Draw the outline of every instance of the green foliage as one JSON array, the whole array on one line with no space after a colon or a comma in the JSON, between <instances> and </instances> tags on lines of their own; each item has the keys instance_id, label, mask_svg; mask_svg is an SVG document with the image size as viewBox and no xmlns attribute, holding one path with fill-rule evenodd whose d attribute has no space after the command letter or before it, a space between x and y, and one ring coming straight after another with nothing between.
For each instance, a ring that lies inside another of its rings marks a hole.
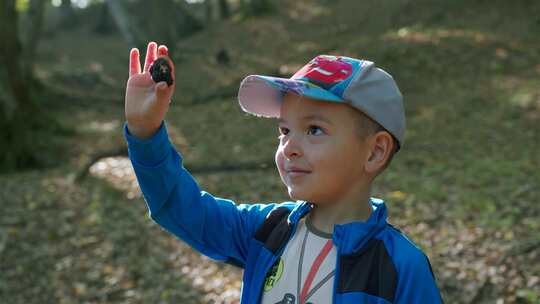
<instances>
[{"instance_id":1,"label":"green foliage","mask_svg":"<svg viewBox=\"0 0 540 304\"><path fill-rule=\"evenodd\" d=\"M517 292L517 298L526 303L540 303L540 297L534 290L525 288L523 289L519 289Z\"/></svg>"},{"instance_id":2,"label":"green foliage","mask_svg":"<svg viewBox=\"0 0 540 304\"><path fill-rule=\"evenodd\" d=\"M276 12L276 4L275 4L268 0L244 0L245 4L242 7L242 14L247 17L252 16L260 16L270 14Z\"/></svg>"},{"instance_id":3,"label":"green foliage","mask_svg":"<svg viewBox=\"0 0 540 304\"><path fill-rule=\"evenodd\" d=\"M15 0L15 7L17 11L18 12L23 13L21 12L25 12L28 10L30 5L29 4L30 0Z\"/></svg>"}]
</instances>

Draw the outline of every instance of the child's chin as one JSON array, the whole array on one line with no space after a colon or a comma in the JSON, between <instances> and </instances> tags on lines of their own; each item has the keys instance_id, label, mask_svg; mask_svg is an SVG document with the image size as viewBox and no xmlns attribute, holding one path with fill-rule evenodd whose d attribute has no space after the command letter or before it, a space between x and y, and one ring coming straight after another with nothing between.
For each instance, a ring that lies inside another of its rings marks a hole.
<instances>
[{"instance_id":1,"label":"child's chin","mask_svg":"<svg viewBox=\"0 0 540 304\"><path fill-rule=\"evenodd\" d=\"M291 199L294 200L298 200L309 201L309 198L307 194L305 193L304 193L298 189L294 189L290 187L288 189L288 193Z\"/></svg>"}]
</instances>

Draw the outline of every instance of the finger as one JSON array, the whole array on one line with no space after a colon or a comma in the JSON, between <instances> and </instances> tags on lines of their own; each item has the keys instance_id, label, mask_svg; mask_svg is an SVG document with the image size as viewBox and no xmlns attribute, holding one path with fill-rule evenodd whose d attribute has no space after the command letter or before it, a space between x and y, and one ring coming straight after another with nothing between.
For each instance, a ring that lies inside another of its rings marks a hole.
<instances>
[{"instance_id":1,"label":"finger","mask_svg":"<svg viewBox=\"0 0 540 304\"><path fill-rule=\"evenodd\" d=\"M161 56L168 56L168 48L164 45L160 45L158 49L158 57Z\"/></svg>"},{"instance_id":2,"label":"finger","mask_svg":"<svg viewBox=\"0 0 540 304\"><path fill-rule=\"evenodd\" d=\"M157 97L157 101L161 104L163 104L167 105L171 103L171 98L174 91L174 84L170 85L169 87L165 81L157 83L155 89L155 93Z\"/></svg>"},{"instance_id":3,"label":"finger","mask_svg":"<svg viewBox=\"0 0 540 304\"><path fill-rule=\"evenodd\" d=\"M139 50L136 48L132 48L130 52L129 74L129 76L131 76L135 74L139 74L141 71L141 69L139 57Z\"/></svg>"},{"instance_id":4,"label":"finger","mask_svg":"<svg viewBox=\"0 0 540 304\"><path fill-rule=\"evenodd\" d=\"M168 86L166 82L162 81L162 82L157 83L155 87L155 90L157 98L160 101L162 101L167 98L167 90Z\"/></svg>"},{"instance_id":5,"label":"finger","mask_svg":"<svg viewBox=\"0 0 540 304\"><path fill-rule=\"evenodd\" d=\"M146 56L144 68L144 72L148 72L150 68L151 65L156 58L157 56L157 46L156 42L152 42L154 41L148 43Z\"/></svg>"}]
</instances>

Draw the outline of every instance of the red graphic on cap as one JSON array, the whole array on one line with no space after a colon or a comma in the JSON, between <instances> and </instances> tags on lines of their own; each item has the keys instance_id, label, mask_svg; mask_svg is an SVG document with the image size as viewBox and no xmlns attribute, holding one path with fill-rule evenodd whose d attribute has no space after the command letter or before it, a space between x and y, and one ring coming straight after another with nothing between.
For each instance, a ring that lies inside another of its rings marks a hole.
<instances>
[{"instance_id":1,"label":"red graphic on cap","mask_svg":"<svg viewBox=\"0 0 540 304\"><path fill-rule=\"evenodd\" d=\"M347 79L352 73L353 69L352 64L345 61L340 57L320 55L316 57L291 77L292 79L307 78L324 87L329 87L334 84Z\"/></svg>"}]
</instances>

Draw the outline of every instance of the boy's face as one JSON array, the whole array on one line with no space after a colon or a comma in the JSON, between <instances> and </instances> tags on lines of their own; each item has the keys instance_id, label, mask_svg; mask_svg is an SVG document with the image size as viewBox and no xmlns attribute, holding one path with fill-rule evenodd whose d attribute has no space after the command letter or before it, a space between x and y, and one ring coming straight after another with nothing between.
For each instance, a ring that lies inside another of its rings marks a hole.
<instances>
[{"instance_id":1,"label":"boy's face","mask_svg":"<svg viewBox=\"0 0 540 304\"><path fill-rule=\"evenodd\" d=\"M364 170L364 164L369 156L369 146L366 140L361 140L358 134L358 125L357 121L359 113L349 105L318 101L290 93L286 93L281 107L279 120L280 140L275 156L275 160L282 180L287 187L291 199L308 201L318 204L336 203L347 197L354 197L358 191L364 191L369 179Z\"/></svg>"}]
</instances>

